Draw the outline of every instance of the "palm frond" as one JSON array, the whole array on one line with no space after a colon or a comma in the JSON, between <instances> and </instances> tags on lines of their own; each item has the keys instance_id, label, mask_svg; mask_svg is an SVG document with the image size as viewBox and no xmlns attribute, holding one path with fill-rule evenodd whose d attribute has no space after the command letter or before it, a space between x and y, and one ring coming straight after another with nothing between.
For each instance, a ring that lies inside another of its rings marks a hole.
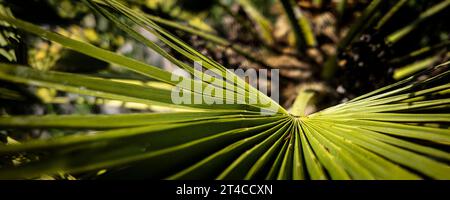
<instances>
[{"instance_id":1,"label":"palm frond","mask_svg":"<svg viewBox=\"0 0 450 200\"><path fill-rule=\"evenodd\" d=\"M340 104L309 115L304 115L304 109L311 94L305 93L299 96L291 114L272 100L269 101L276 105L276 111L270 117L259 112L267 106L263 104L189 104L177 105L171 101L169 88L130 84L109 79L61 72L39 71L23 66L0 63L0 80L51 88L68 92L124 101L169 107L180 107L186 110L177 112L109 115L94 115L0 116L0 127L8 130L41 128L46 129L71 130L76 132L46 139L38 139L0 146L0 155L7 157L22 156L29 159L12 166L0 166L0 179L36 178L46 174L68 173L103 172L98 178L216 179L421 179L450 179L450 156L448 149L450 142L449 116L450 100L449 61L398 82ZM106 0L108 8L91 0L87 3L137 40L149 46L172 62L195 76L208 77L205 73L197 71L187 64L164 51L161 44L148 40L132 27L141 27L152 33L163 43L190 60L203 62L208 69L217 69L220 75L228 69L200 53L164 29L144 14L129 8L115 0ZM61 44L65 47L104 61L115 64L175 87L178 82L172 79L172 74L159 68L113 52L45 30L28 22L1 15L0 19L13 25L20 29ZM213 88L223 88L228 83L238 80L232 88L241 88L248 92L255 91L265 99L269 98L237 76L223 77L223 81L214 84ZM206 95L186 86L184 90L194 97L212 100L235 100L240 94L235 92L221 97ZM209 81L197 80L185 77L177 77L205 87L211 86ZM117 14L127 16L128 22L119 21Z\"/></svg>"}]
</instances>

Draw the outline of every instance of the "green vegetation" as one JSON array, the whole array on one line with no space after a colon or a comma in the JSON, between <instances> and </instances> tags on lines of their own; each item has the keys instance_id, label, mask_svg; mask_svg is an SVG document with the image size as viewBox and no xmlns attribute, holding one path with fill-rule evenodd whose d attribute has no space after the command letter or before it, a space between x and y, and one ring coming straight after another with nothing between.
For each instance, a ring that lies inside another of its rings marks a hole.
<instances>
[{"instance_id":1,"label":"green vegetation","mask_svg":"<svg viewBox=\"0 0 450 200\"><path fill-rule=\"evenodd\" d=\"M51 8L58 8L56 14L63 21L56 26L47 26L50 22L30 22L14 12L20 3L1 1L0 10L0 51L3 61L0 65L0 139L0 179L210 179L280 179L284 180L321 179L450 179L450 103L448 22L437 17L448 16L449 1L374 1L357 3L343 0L335 5L326 1L263 1L265 7L249 0L211 2L206 8L194 8L185 1L156 1L85 0L81 1L48 1ZM204 68L226 73L237 63L247 63L249 68L276 68L281 70L282 92L288 93L279 104L236 75L218 80L193 68L193 62L201 62ZM274 115L266 115L260 111L267 109L266 104L174 104L170 93L178 83L180 79L204 87L223 88L231 81L233 92L219 97L200 93L192 87L183 88L184 93L207 100L234 100L240 97L252 98L247 94L253 92L276 107ZM251 28L244 34L215 30L225 16L239 24L240 31ZM319 25L317 18L329 16L326 5L336 10L333 31ZM183 76L170 73L175 68L179 68L194 76L199 74L207 79L200 80ZM122 110L113 114L98 109L118 102ZM279 17L268 14L270 6L277 8ZM66 104L74 105L69 113L60 109ZM284 27L275 27L275 19L281 24L284 18ZM132 45L131 50L125 53L121 47ZM288 29L279 38L274 32ZM239 88L248 93L236 93ZM33 106L45 111L31 110ZM24 52L22 45L31 49Z\"/></svg>"}]
</instances>

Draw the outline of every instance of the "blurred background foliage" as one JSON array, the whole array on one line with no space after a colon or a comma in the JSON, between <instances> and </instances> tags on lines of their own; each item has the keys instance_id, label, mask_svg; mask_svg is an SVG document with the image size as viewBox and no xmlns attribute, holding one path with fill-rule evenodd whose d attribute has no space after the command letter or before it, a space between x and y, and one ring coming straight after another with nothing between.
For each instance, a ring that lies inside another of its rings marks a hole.
<instances>
[{"instance_id":1,"label":"blurred background foliage","mask_svg":"<svg viewBox=\"0 0 450 200\"><path fill-rule=\"evenodd\" d=\"M447 59L449 42L448 9L448 1L430 0L408 0L385 3L373 1L334 0L330 1L320 0L282 1L268 0L217 0L205 2L198 0L126 0L130 6L172 23L178 23L192 31L185 31L169 24L166 28L212 58L231 68L276 68L281 70L282 81L281 104L290 108L300 88L313 88L322 94L321 100L315 104L319 109L347 100L412 74ZM143 45L131 39L100 15L91 11L86 5L79 1L63 0L34 0L12 1L2 0L0 12L42 25L63 35L85 41L103 48L113 50L167 69L172 69L170 63ZM3 24L0 36L0 54L3 60L29 65L37 69L85 73L94 73L100 76L116 77L124 72L101 61L96 60L70 50L63 49L60 45L27 35L22 35L7 24ZM291 29L288 10L283 9L283 2L288 3L298 21L301 34L295 37L296 31ZM372 3L374 10L358 28L358 21L364 13L367 6ZM409 26L413 29L394 42L390 41L398 31ZM192 33L194 31L210 34L224 40L218 42ZM26 95L39 95L48 102L51 92L31 92ZM435 13L424 15L431 8L440 3L442 8ZM351 30L355 33L348 43L349 38L345 38ZM391 17L383 17L381 13L392 12ZM128 74L134 78L136 74Z\"/></svg>"}]
</instances>

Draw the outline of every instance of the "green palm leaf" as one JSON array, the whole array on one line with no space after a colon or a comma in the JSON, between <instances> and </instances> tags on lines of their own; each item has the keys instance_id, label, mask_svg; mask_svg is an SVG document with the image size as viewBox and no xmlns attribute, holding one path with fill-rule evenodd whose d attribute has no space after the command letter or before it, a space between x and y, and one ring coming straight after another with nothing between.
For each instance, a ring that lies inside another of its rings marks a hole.
<instances>
[{"instance_id":1,"label":"green palm leaf","mask_svg":"<svg viewBox=\"0 0 450 200\"><path fill-rule=\"evenodd\" d=\"M0 79L9 82L53 88L58 90L103 98L183 109L166 113L121 114L117 115L94 115L0 116L0 128L13 130L38 128L72 130L77 132L47 139L35 139L21 143L0 145L0 155L6 157L22 156L31 158L13 166L0 167L0 179L35 178L45 174L94 172L108 170L97 178L214 179L418 179L450 179L449 153L450 135L448 110L450 106L449 61L421 73L349 101L309 115L304 115L304 109L311 94L299 95L291 114L272 100L278 109L270 117L259 112L266 107L262 104L190 104L176 105L170 99L170 89L125 83L103 78L59 72L39 71L23 66L0 64ZM107 0L104 4L88 1L91 6L137 40L147 45L181 68L187 69L190 73L208 77L202 72L196 72L192 67L164 51L162 45L148 40L126 23L142 27L155 35L165 45L191 60L204 62L206 68L226 72L227 68L201 54L159 26L149 17L114 0ZM25 31L35 34L92 57L115 64L173 86L178 82L171 79L172 74L154 66L75 40L59 35L18 19L0 15L1 19ZM233 88L241 88L248 92L258 90L236 76L226 77L213 88L219 88L236 79ZM209 96L186 87L186 92L204 99L234 100L241 94L235 93L221 97ZM211 82L179 77L206 87ZM129 21L125 23L116 18L119 14L125 16ZM271 99L258 91L264 99Z\"/></svg>"}]
</instances>

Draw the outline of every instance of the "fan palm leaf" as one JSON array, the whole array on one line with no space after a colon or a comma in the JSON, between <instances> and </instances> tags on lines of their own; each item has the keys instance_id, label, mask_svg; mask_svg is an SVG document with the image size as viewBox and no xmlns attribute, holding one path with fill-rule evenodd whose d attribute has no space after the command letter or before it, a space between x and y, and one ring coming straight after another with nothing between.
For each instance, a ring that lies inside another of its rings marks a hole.
<instances>
[{"instance_id":1,"label":"fan palm leaf","mask_svg":"<svg viewBox=\"0 0 450 200\"><path fill-rule=\"evenodd\" d=\"M248 93L253 91L276 107L271 116L259 112L267 108L267 104L176 104L171 101L170 91L179 82L172 79L174 75L159 68L107 50L48 31L22 20L0 15L0 19L9 23L20 29L37 35L89 56L123 67L169 85L169 87L155 87L120 82L110 79L62 72L42 71L18 65L0 64L0 79L9 82L52 88L63 91L109 99L169 107L182 110L162 113L95 115L0 116L0 128L9 130L37 128L71 130L75 133L45 139L39 139L0 146L0 155L6 157L22 156L29 158L12 166L0 167L0 179L35 178L45 174L97 172L107 170L96 178L216 179L426 179L450 179L449 153L450 135L448 110L450 106L449 61L393 84L343 103L309 115L304 115L304 108L310 95L299 95L291 114L268 97L235 75L231 77L221 76L222 80L213 84L213 88L224 88L228 84L232 84L232 91L221 97L203 94L190 87L182 88L194 98L198 97L209 100L235 100L241 96L249 98ZM106 4L98 4L94 1L87 1L88 5L105 16L135 39L147 45L175 64L193 75L208 78L200 80L178 76L176 80L186 80L203 88L211 86L210 75L197 71L187 64L164 51L164 44L190 60L202 62L207 69L216 69L219 76L228 69L203 55L159 26L151 19L138 11L133 10L114 0L105 0ZM163 44L151 42L132 27L141 27L154 34ZM127 17L127 22L119 21L117 14ZM237 87L245 90L244 94L236 92Z\"/></svg>"}]
</instances>

